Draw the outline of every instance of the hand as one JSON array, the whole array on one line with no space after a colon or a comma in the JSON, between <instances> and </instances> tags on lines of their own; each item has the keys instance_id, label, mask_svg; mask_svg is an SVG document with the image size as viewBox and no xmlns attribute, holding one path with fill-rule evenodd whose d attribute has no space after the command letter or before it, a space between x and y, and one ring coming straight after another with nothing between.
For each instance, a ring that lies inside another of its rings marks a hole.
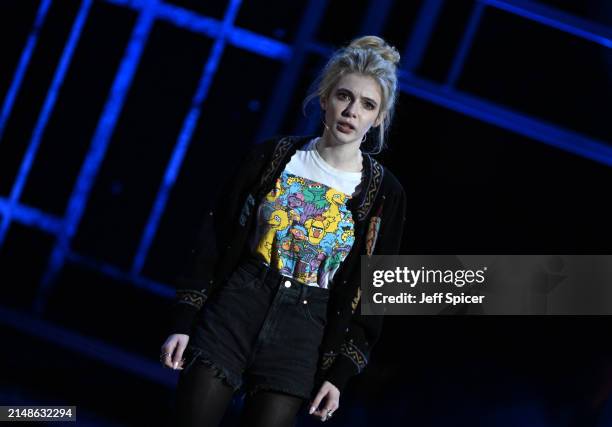
<instances>
[{"instance_id":1,"label":"hand","mask_svg":"<svg viewBox=\"0 0 612 427\"><path fill-rule=\"evenodd\" d=\"M328 381L325 381L321 386L314 400L311 404L309 413L314 416L321 417L321 421L326 421L339 406L339 402L340 392L338 388ZM324 398L326 398L325 403L323 404L321 409L317 409Z\"/></svg>"},{"instance_id":2,"label":"hand","mask_svg":"<svg viewBox=\"0 0 612 427\"><path fill-rule=\"evenodd\" d=\"M160 362L166 367L174 369L183 370L182 366L185 360L182 357L185 349L189 341L189 335L183 334L171 334L161 347Z\"/></svg>"}]
</instances>

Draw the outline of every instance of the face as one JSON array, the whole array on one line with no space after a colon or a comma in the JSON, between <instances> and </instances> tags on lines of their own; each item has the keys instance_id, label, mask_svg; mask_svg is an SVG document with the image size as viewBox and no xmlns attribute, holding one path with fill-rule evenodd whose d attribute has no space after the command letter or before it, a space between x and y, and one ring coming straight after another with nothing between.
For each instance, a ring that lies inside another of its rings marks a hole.
<instances>
[{"instance_id":1,"label":"face","mask_svg":"<svg viewBox=\"0 0 612 427\"><path fill-rule=\"evenodd\" d=\"M321 106L325 111L325 121L329 129L324 130L331 133L332 138L342 143L361 142L364 135L372 126L379 126L383 116L379 115L382 96L380 87L373 77L352 73L341 77L327 98L321 100Z\"/></svg>"}]
</instances>

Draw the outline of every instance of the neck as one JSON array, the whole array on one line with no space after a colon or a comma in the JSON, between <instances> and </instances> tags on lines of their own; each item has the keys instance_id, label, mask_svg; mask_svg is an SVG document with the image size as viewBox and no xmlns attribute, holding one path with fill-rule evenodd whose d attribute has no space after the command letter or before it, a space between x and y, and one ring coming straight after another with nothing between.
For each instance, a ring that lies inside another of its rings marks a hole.
<instances>
[{"instance_id":1,"label":"neck","mask_svg":"<svg viewBox=\"0 0 612 427\"><path fill-rule=\"evenodd\" d=\"M335 138L331 132L325 129L323 134L318 141L315 147L323 159L332 166L338 169L350 172L361 172L363 159L360 147L361 141L357 140L350 143L342 142Z\"/></svg>"}]
</instances>

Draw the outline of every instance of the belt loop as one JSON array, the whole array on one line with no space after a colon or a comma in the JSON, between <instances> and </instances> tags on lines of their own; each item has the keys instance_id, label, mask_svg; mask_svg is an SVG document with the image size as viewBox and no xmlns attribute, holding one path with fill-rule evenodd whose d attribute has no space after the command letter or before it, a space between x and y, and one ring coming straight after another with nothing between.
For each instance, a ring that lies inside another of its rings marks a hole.
<instances>
[{"instance_id":1,"label":"belt loop","mask_svg":"<svg viewBox=\"0 0 612 427\"><path fill-rule=\"evenodd\" d=\"M306 294L307 288L306 290L307 285L303 283L299 283L298 281L298 286L300 286L300 290L299 294L298 303L303 303L303 300L306 299Z\"/></svg>"}]
</instances>

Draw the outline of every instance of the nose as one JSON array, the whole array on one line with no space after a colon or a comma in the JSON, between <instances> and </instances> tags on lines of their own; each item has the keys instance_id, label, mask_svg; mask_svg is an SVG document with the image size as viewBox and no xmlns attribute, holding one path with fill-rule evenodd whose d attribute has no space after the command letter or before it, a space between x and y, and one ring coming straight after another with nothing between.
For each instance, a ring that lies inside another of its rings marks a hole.
<instances>
[{"instance_id":1,"label":"nose","mask_svg":"<svg viewBox=\"0 0 612 427\"><path fill-rule=\"evenodd\" d=\"M354 102L352 102L351 101L344 111L345 115L349 116L350 117L355 117L356 115L356 107Z\"/></svg>"}]
</instances>

